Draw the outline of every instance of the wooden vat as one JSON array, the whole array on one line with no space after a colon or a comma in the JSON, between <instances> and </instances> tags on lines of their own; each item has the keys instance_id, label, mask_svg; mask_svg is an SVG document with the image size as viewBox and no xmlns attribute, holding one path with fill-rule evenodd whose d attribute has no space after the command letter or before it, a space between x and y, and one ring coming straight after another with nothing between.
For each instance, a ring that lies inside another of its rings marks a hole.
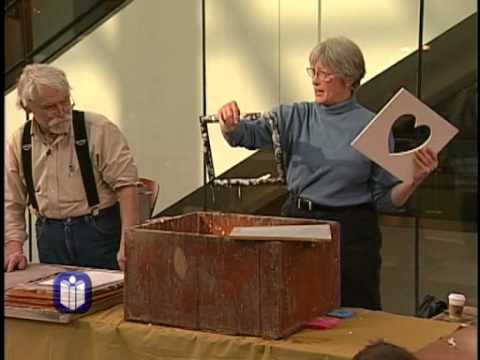
<instances>
[{"instance_id":1,"label":"wooden vat","mask_svg":"<svg viewBox=\"0 0 480 360\"><path fill-rule=\"evenodd\" d=\"M203 212L197 212L179 216L160 218L148 224L140 225L129 230L126 240L127 265L125 275L125 318L129 320L168 325L191 329L208 330L232 334L258 336L277 339L295 332L307 321L340 305L340 271L339 224L335 222L304 219ZM227 237L234 226L312 225L313 224L329 224L332 235L331 240L316 242L301 241L251 240L232 240Z\"/></svg>"}]
</instances>

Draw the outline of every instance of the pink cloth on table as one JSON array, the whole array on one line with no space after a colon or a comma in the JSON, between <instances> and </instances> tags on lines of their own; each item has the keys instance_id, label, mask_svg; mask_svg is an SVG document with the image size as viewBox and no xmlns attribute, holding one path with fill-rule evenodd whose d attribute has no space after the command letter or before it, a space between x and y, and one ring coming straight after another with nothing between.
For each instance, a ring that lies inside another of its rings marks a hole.
<instances>
[{"instance_id":1,"label":"pink cloth on table","mask_svg":"<svg viewBox=\"0 0 480 360\"><path fill-rule=\"evenodd\" d=\"M307 322L305 325L307 328L316 329L329 329L334 328L339 321L340 319L334 317L326 316L322 316Z\"/></svg>"}]
</instances>

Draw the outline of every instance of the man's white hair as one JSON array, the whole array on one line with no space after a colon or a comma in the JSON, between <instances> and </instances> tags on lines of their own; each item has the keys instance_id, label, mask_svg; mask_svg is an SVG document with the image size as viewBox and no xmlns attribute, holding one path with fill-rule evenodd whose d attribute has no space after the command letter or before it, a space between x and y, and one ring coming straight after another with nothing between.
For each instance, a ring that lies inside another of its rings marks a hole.
<instances>
[{"instance_id":1,"label":"man's white hair","mask_svg":"<svg viewBox=\"0 0 480 360\"><path fill-rule=\"evenodd\" d=\"M32 64L25 66L17 83L17 100L16 104L20 108L26 109L28 102L35 101L38 94L38 86L45 86L59 90L69 94L71 88L64 72L56 67L46 64Z\"/></svg>"}]
</instances>

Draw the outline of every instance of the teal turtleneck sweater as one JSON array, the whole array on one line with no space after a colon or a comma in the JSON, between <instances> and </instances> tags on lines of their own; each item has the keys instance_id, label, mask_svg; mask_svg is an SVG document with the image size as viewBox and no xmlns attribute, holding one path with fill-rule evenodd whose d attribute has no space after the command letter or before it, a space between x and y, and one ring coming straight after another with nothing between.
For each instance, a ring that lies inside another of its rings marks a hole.
<instances>
[{"instance_id":1,"label":"teal turtleneck sweater","mask_svg":"<svg viewBox=\"0 0 480 360\"><path fill-rule=\"evenodd\" d=\"M277 115L282 147L286 167L287 187L290 192L322 205L331 206L348 206L372 202L378 210L395 210L390 197L391 188L400 181L391 175L349 145L375 115L356 101L354 96L342 102L330 106L326 106L313 102L303 102L290 105L281 105L273 110ZM266 121L257 120L255 121L241 121L236 129L224 137L231 146L240 146L250 149L272 146L271 129ZM390 137L390 147L393 148L393 137Z\"/></svg>"}]
</instances>

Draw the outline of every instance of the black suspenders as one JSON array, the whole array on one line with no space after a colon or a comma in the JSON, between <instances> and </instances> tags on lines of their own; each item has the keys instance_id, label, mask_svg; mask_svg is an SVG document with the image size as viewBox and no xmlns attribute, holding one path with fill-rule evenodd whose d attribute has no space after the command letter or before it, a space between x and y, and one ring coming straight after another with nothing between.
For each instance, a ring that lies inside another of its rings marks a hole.
<instances>
[{"instance_id":1,"label":"black suspenders","mask_svg":"<svg viewBox=\"0 0 480 360\"><path fill-rule=\"evenodd\" d=\"M99 200L91 161L89 151L88 140L86 132L84 112L77 111L73 111L73 125L74 131L75 147L85 191L90 209L94 209L94 215L96 215L95 211L98 211Z\"/></svg>"},{"instance_id":2,"label":"black suspenders","mask_svg":"<svg viewBox=\"0 0 480 360\"><path fill-rule=\"evenodd\" d=\"M85 192L87 197L88 204L92 211L93 215L97 215L99 200L91 161L89 151L88 140L86 132L84 112L73 110L73 124L75 147ZM31 119L25 125L22 137L22 154L21 158L23 170L25 178L29 202L38 214L38 204L36 200L32 172L32 153L31 130Z\"/></svg>"},{"instance_id":3,"label":"black suspenders","mask_svg":"<svg viewBox=\"0 0 480 360\"><path fill-rule=\"evenodd\" d=\"M38 205L36 200L33 182L32 173L32 155L31 132L31 127L32 121L30 120L25 124L22 136L22 144L21 159L28 195L28 201L37 212L38 214Z\"/></svg>"}]
</instances>

